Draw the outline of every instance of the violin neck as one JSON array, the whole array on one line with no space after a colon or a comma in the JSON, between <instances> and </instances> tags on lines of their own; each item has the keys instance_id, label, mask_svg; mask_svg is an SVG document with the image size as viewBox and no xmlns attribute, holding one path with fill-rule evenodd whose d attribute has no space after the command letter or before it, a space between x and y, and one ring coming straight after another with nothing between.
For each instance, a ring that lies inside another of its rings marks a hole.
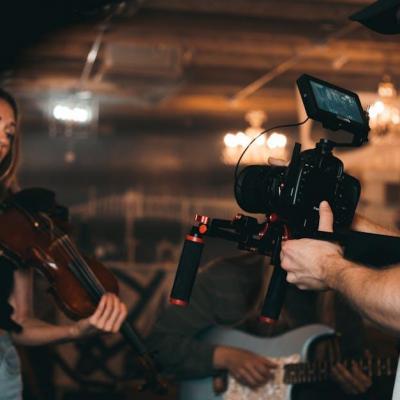
<instances>
[{"instance_id":1,"label":"violin neck","mask_svg":"<svg viewBox=\"0 0 400 400\"><path fill-rule=\"evenodd\" d=\"M120 333L133 348L138 355L142 356L147 353L147 350L142 340L132 327L126 320L121 326L120 329Z\"/></svg>"},{"instance_id":2,"label":"violin neck","mask_svg":"<svg viewBox=\"0 0 400 400\"><path fill-rule=\"evenodd\" d=\"M92 274L89 273L88 269L84 268L80 268L71 262L70 267L74 274L79 280L89 294L92 298L95 303L98 303L100 300L102 295L106 293L104 288L97 279L93 279ZM146 354L147 352L142 340L129 323L125 321L120 328L120 332L125 339L132 347L135 352L140 356Z\"/></svg>"}]
</instances>

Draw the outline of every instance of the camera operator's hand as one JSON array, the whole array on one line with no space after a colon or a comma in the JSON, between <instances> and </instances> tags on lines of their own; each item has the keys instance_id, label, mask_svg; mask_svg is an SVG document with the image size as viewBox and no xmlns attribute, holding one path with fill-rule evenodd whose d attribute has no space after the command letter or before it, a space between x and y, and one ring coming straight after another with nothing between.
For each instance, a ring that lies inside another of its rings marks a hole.
<instances>
[{"instance_id":1,"label":"camera operator's hand","mask_svg":"<svg viewBox=\"0 0 400 400\"><path fill-rule=\"evenodd\" d=\"M273 371L277 366L275 363L265 357L256 354L249 351L233 347L219 346L215 350L213 359L214 367L218 369L226 369L238 381L244 385L254 388L264 384L273 378Z\"/></svg>"},{"instance_id":2,"label":"camera operator's hand","mask_svg":"<svg viewBox=\"0 0 400 400\"><path fill-rule=\"evenodd\" d=\"M299 240L290 240L282 242L281 259L281 266L288 272L287 277L287 281L296 285L301 289L306 289L323 290L329 288L330 274L336 274L335 268L331 266L337 261L342 258L342 249L337 245L329 242L309 239L301 239ZM333 215L329 205L325 200L320 204L319 211L320 216L319 225L319 231L333 232Z\"/></svg>"}]
</instances>

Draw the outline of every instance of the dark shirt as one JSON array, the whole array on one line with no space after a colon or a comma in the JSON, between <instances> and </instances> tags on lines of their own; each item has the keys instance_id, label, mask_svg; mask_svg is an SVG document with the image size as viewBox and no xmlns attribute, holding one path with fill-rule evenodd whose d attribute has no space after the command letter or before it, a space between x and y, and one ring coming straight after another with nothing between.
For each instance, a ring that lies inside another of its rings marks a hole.
<instances>
[{"instance_id":1,"label":"dark shirt","mask_svg":"<svg viewBox=\"0 0 400 400\"><path fill-rule=\"evenodd\" d=\"M12 312L13 314L13 309L9 303L9 298L11 294L13 287L13 280L15 268L15 265L8 261L4 256L0 256L0 329L8 331L20 331L21 329L20 325L16 324L11 318ZM5 191L0 188L0 196L2 199L0 202L1 203L9 196L11 195L11 192ZM4 250L1 247L2 244L0 242L0 250ZM6 229L3 226L2 229Z\"/></svg>"},{"instance_id":2,"label":"dark shirt","mask_svg":"<svg viewBox=\"0 0 400 400\"><path fill-rule=\"evenodd\" d=\"M17 206L30 212L45 212L60 223L68 221L68 209L59 205L55 202L55 194L45 189L37 188L33 188L27 189L13 193L9 190L5 190L0 187L0 213L5 211L10 206L12 207ZM17 331L21 331L21 326L15 323L11 318L13 310L9 302L9 298L12 292L13 286L13 278L15 269L24 266L17 255L11 252L7 253L6 249L8 248L7 243L0 243L0 250L5 250L0 256L0 329ZM8 259L6 255L12 257L13 262ZM4 225L1 229L7 229Z\"/></svg>"},{"instance_id":3,"label":"dark shirt","mask_svg":"<svg viewBox=\"0 0 400 400\"><path fill-rule=\"evenodd\" d=\"M201 341L197 337L208 328L216 325L231 326L253 334L265 336L273 336L304 325L321 322L317 312L317 292L301 291L292 285L288 286L284 308L279 323L273 326L257 323L258 310L255 303L264 298L266 261L262 256L245 254L243 256L219 259L209 264L198 275L188 307L169 306L162 314L153 329L147 340L147 345L166 374L171 374L181 379L203 377L212 375L214 370L212 361L215 346ZM354 336L354 332L360 332L361 319L355 313L348 310L352 318L346 318L344 327L358 343L363 338L358 334ZM357 352L361 346L350 344L351 349L357 348Z\"/></svg>"},{"instance_id":4,"label":"dark shirt","mask_svg":"<svg viewBox=\"0 0 400 400\"><path fill-rule=\"evenodd\" d=\"M13 309L9 303L9 298L11 294L13 288L13 284L14 266L6 260L4 258L0 258L0 329L8 331L20 331L21 327L12 320L11 316L13 312Z\"/></svg>"}]
</instances>

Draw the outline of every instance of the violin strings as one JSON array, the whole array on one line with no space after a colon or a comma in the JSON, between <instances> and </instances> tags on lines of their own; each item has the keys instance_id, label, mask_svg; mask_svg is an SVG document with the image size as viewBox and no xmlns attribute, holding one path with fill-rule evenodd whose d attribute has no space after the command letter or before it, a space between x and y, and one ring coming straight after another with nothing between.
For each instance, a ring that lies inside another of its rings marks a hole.
<instances>
[{"instance_id":1,"label":"violin strings","mask_svg":"<svg viewBox=\"0 0 400 400\"><path fill-rule=\"evenodd\" d=\"M76 278L80 280L84 279L91 289L95 291L99 300L106 290L83 258L67 235L56 226L50 223L44 215L37 214L37 219L42 222L35 227L42 233L50 233L53 231L58 240L57 245L63 250L65 254L71 258L71 261L78 270L80 277L75 273ZM28 212L26 212L27 216L35 223L35 216Z\"/></svg>"},{"instance_id":2,"label":"violin strings","mask_svg":"<svg viewBox=\"0 0 400 400\"><path fill-rule=\"evenodd\" d=\"M73 258L72 262L77 266L78 266L84 277L87 281L96 291L99 297L106 292L103 286L96 276L90 268L87 263L75 248L75 247L69 239L68 237L64 236L60 238L61 242L59 246L64 250L66 254L68 254Z\"/></svg>"}]
</instances>

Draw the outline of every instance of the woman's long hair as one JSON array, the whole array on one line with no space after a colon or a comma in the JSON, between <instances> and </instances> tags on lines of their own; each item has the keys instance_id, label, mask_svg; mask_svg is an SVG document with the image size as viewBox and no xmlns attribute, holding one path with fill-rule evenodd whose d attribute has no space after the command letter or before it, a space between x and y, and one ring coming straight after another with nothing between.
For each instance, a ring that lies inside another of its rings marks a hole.
<instances>
[{"instance_id":1,"label":"woman's long hair","mask_svg":"<svg viewBox=\"0 0 400 400\"><path fill-rule=\"evenodd\" d=\"M18 186L17 181L16 174L19 162L20 152L20 143L18 111L18 107L16 101L12 95L4 89L0 88L0 100L4 101L12 108L17 126L16 129L15 134L11 140L9 152L7 154L0 164L0 180L1 194L4 196L5 193L11 191L16 190Z\"/></svg>"}]
</instances>

